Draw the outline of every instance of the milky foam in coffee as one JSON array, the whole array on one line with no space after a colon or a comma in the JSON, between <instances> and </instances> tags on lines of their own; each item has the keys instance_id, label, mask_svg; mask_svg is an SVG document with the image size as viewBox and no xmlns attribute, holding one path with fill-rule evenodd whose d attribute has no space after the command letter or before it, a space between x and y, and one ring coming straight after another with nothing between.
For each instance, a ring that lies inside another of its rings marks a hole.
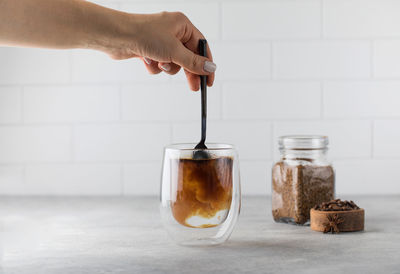
<instances>
[{"instance_id":1,"label":"milky foam in coffee","mask_svg":"<svg viewBox=\"0 0 400 274\"><path fill-rule=\"evenodd\" d=\"M232 173L233 159L229 157L219 157L221 158L195 160L193 159L180 159L172 160L171 165L172 182L171 195L172 199L171 204L173 216L178 223L190 227L214 227L224 222L228 214L232 199Z\"/></svg>"}]
</instances>

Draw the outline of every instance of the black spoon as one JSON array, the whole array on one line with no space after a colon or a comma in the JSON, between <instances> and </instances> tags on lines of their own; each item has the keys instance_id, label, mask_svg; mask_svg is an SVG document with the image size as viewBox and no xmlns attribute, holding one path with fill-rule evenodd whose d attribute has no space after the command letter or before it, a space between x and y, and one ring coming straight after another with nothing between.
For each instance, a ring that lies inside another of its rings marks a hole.
<instances>
[{"instance_id":1,"label":"black spoon","mask_svg":"<svg viewBox=\"0 0 400 274\"><path fill-rule=\"evenodd\" d=\"M208 149L206 145L205 146L206 134L207 111L207 76L201 74L200 78L201 94L201 139L199 143L195 146L196 151L194 153L193 158L196 160L206 159L211 158L209 154L206 150ZM207 42L204 38L199 40L198 51L201 56L207 57Z\"/></svg>"}]
</instances>

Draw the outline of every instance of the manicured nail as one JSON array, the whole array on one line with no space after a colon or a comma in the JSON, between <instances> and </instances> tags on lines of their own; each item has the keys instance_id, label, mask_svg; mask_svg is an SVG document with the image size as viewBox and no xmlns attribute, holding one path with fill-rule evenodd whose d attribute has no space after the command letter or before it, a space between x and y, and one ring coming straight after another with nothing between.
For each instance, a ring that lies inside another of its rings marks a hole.
<instances>
[{"instance_id":1,"label":"manicured nail","mask_svg":"<svg viewBox=\"0 0 400 274\"><path fill-rule=\"evenodd\" d=\"M209 61L205 61L204 65L204 69L203 67L204 71L206 71L212 73L216 71L216 67L217 67L215 63Z\"/></svg>"},{"instance_id":2,"label":"manicured nail","mask_svg":"<svg viewBox=\"0 0 400 274\"><path fill-rule=\"evenodd\" d=\"M164 64L160 67L165 71L167 71L167 72L171 70L171 68L170 64L166 64L168 63Z\"/></svg>"},{"instance_id":3,"label":"manicured nail","mask_svg":"<svg viewBox=\"0 0 400 274\"><path fill-rule=\"evenodd\" d=\"M146 63L146 64L150 65L152 62L153 61L149 58L145 57L143 58Z\"/></svg>"}]
</instances>

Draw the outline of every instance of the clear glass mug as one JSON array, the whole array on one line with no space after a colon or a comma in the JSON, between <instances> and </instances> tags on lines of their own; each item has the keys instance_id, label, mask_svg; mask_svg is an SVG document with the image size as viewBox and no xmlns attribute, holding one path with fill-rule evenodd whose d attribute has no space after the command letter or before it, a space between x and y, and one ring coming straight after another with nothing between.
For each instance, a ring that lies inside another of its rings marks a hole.
<instances>
[{"instance_id":1,"label":"clear glass mug","mask_svg":"<svg viewBox=\"0 0 400 274\"><path fill-rule=\"evenodd\" d=\"M207 144L208 159L193 159L196 144L176 144L166 147L164 153L160 201L160 210L163 224L169 234L179 245L213 245L225 242L232 232L240 211L241 197L239 165L237 152L232 145L220 144Z\"/></svg>"}]
</instances>

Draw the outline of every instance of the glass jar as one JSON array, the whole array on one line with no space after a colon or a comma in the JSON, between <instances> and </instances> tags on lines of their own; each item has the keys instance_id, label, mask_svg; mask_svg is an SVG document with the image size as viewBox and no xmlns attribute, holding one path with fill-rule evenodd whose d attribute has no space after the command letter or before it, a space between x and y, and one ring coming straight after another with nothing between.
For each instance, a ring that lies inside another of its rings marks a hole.
<instances>
[{"instance_id":1,"label":"glass jar","mask_svg":"<svg viewBox=\"0 0 400 274\"><path fill-rule=\"evenodd\" d=\"M207 144L208 148L205 152L208 158L194 159L194 153L199 150L193 149L197 144L176 144L165 147L161 187L161 201L160 208L163 224L170 235L178 244L187 245L212 245L222 243L228 239L239 216L241 198L238 155L232 145L220 144Z\"/></svg>"},{"instance_id":2,"label":"glass jar","mask_svg":"<svg viewBox=\"0 0 400 274\"><path fill-rule=\"evenodd\" d=\"M283 136L279 138L279 147L281 158L272 168L272 214L275 221L303 225L308 225L310 217L310 209L316 205L334 199L335 193L335 175L333 167L327 159L328 141L328 136L291 135L293 136Z\"/></svg>"}]
</instances>

